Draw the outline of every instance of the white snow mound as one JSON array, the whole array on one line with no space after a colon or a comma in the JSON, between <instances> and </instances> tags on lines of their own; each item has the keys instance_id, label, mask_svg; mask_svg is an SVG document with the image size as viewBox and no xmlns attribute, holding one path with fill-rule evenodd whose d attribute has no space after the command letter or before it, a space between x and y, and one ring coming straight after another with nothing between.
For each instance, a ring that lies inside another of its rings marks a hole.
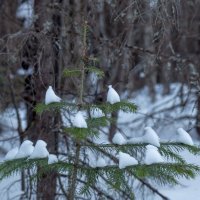
<instances>
[{"instance_id":1,"label":"white snow mound","mask_svg":"<svg viewBox=\"0 0 200 200\"><path fill-rule=\"evenodd\" d=\"M131 139L127 140L127 143L131 144L146 143L153 145L157 147L160 147L160 142L159 142L160 140L156 132L150 127L145 127L144 131L145 129L145 131L144 135L140 137L130 138Z\"/></svg>"},{"instance_id":2,"label":"white snow mound","mask_svg":"<svg viewBox=\"0 0 200 200\"><path fill-rule=\"evenodd\" d=\"M42 140L38 140L36 143L33 153L30 155L30 159L41 158L45 158L49 156L49 153L47 149L46 148L47 145L46 142L45 142Z\"/></svg>"},{"instance_id":3,"label":"white snow mound","mask_svg":"<svg viewBox=\"0 0 200 200\"><path fill-rule=\"evenodd\" d=\"M176 142L178 142L188 145L194 145L193 141L190 135L189 136L189 132L188 134L183 128L178 128L177 131L177 135Z\"/></svg>"},{"instance_id":4,"label":"white snow mound","mask_svg":"<svg viewBox=\"0 0 200 200\"><path fill-rule=\"evenodd\" d=\"M87 128L87 124L80 110L75 116L75 117L72 122L74 127L83 128Z\"/></svg>"},{"instance_id":5,"label":"white snow mound","mask_svg":"<svg viewBox=\"0 0 200 200\"><path fill-rule=\"evenodd\" d=\"M164 162L164 160L162 156L160 154L157 147L151 145L147 145L146 147L146 151L145 156L144 163L148 165L155 163L160 163Z\"/></svg>"},{"instance_id":6,"label":"white snow mound","mask_svg":"<svg viewBox=\"0 0 200 200\"><path fill-rule=\"evenodd\" d=\"M57 156L53 154L49 154L48 159L48 164L51 164L59 162L58 161L58 160Z\"/></svg>"},{"instance_id":7,"label":"white snow mound","mask_svg":"<svg viewBox=\"0 0 200 200\"><path fill-rule=\"evenodd\" d=\"M5 156L4 161L7 161L15 159L15 157L18 152L18 147L16 147L7 152L7 154Z\"/></svg>"},{"instance_id":8,"label":"white snow mound","mask_svg":"<svg viewBox=\"0 0 200 200\"><path fill-rule=\"evenodd\" d=\"M107 164L104 158L101 157L97 159L96 163L96 167L103 167L107 166Z\"/></svg>"},{"instance_id":9,"label":"white snow mound","mask_svg":"<svg viewBox=\"0 0 200 200\"><path fill-rule=\"evenodd\" d=\"M100 118L105 116L105 115L101 109L97 108L91 108L90 110L90 114L92 118Z\"/></svg>"},{"instance_id":10,"label":"white snow mound","mask_svg":"<svg viewBox=\"0 0 200 200\"><path fill-rule=\"evenodd\" d=\"M118 133L115 133L114 138L113 136L112 142L115 144L122 145L127 143L127 141L126 140L120 132L116 132Z\"/></svg>"},{"instance_id":11,"label":"white snow mound","mask_svg":"<svg viewBox=\"0 0 200 200\"><path fill-rule=\"evenodd\" d=\"M49 86L49 87L46 92L45 99L45 104L47 105L54 102L60 102L61 100L61 98L57 96L52 88L52 86Z\"/></svg>"},{"instance_id":12,"label":"white snow mound","mask_svg":"<svg viewBox=\"0 0 200 200\"><path fill-rule=\"evenodd\" d=\"M119 168L122 169L128 166L137 165L138 163L138 161L133 157L126 153L120 152L119 153L118 157L119 159Z\"/></svg>"},{"instance_id":13,"label":"white snow mound","mask_svg":"<svg viewBox=\"0 0 200 200\"><path fill-rule=\"evenodd\" d=\"M29 140L25 140L21 145L18 152L15 157L16 159L29 157L32 153L34 150L33 142L32 142Z\"/></svg>"},{"instance_id":14,"label":"white snow mound","mask_svg":"<svg viewBox=\"0 0 200 200\"><path fill-rule=\"evenodd\" d=\"M145 133L143 137L143 141L144 143L148 143L157 147L160 147L160 143L159 140L160 140L156 132L150 127L145 127Z\"/></svg>"},{"instance_id":15,"label":"white snow mound","mask_svg":"<svg viewBox=\"0 0 200 200\"><path fill-rule=\"evenodd\" d=\"M112 88L112 85L109 85L108 87L109 89L107 95L107 102L111 103L109 104L113 104L119 102L120 102L120 98L118 93Z\"/></svg>"}]
</instances>

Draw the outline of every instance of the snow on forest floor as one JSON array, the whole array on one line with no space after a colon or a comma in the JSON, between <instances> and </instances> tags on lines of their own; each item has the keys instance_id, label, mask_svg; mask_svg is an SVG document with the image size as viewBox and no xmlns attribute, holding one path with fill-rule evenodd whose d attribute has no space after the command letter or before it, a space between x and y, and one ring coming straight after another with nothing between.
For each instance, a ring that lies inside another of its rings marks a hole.
<instances>
[{"instance_id":1,"label":"snow on forest floor","mask_svg":"<svg viewBox=\"0 0 200 200\"><path fill-rule=\"evenodd\" d=\"M152 126L157 132L162 141L171 140L175 134L176 128L182 127L190 133L196 145L200 145L199 139L193 127L195 126L196 107L196 99L194 95L194 91L189 91L185 85L182 89L180 84L171 84L171 94L163 96L162 93L163 87L157 84L156 90L156 100L153 104L148 94L148 89L146 88L134 93L132 100L138 107L138 111L136 114L132 114L120 113L119 124L125 135L129 137L135 137L142 135L144 131L144 127L148 126ZM158 190L170 199L173 200L185 200L189 199L198 200L200 195L200 190L198 189L200 182L200 175L194 179L190 180L183 179L183 178L179 180L181 185L173 187L158 187ZM195 156L185 151L181 154L185 160L189 163L200 165L200 157ZM185 102L185 106L181 107L180 108L180 104ZM151 199L161 199L158 197L154 197ZM132 123L127 124L128 121Z\"/></svg>"},{"instance_id":2,"label":"snow on forest floor","mask_svg":"<svg viewBox=\"0 0 200 200\"><path fill-rule=\"evenodd\" d=\"M147 87L134 93L130 99L139 107L137 113L131 114L120 112L118 121L120 130L129 138L130 137L141 136L144 131L144 127L151 126L156 130L162 141L172 139L177 128L182 127L191 134L195 144L199 144L198 138L193 128L195 124L195 118L196 112L195 105L195 96L189 91L187 87L183 87L179 84L171 84L171 94L163 96L162 93L163 88L159 84L156 88L156 100L153 104L149 97ZM190 199L197 200L200 195L200 191L198 187L200 183L200 176L198 176L192 180L180 179L181 185L172 188L164 187L158 187L159 191L168 197L173 200L181 200ZM0 119L0 123L11 125L13 130L9 131L5 129L3 134L0 135L0 146L6 149L7 151L17 144L18 146L18 140L16 137L16 133L14 129L17 125L16 117L13 109L7 109L7 111ZM21 176L17 175L6 179L0 182L0 200L19 199L20 189L20 184L16 182ZM200 165L200 157L195 157L187 152L183 152L183 156L187 162ZM107 136L102 134L96 142L101 143L108 143ZM24 128L26 126L24 109L22 105L20 112ZM12 141L1 141L13 136ZM13 184L9 192L6 192L6 188ZM127 95L123 94L122 99L125 99ZM4 157L0 154L0 161ZM180 107L180 104L184 104L184 107ZM159 199L154 197L151 199Z\"/></svg>"},{"instance_id":3,"label":"snow on forest floor","mask_svg":"<svg viewBox=\"0 0 200 200\"><path fill-rule=\"evenodd\" d=\"M171 188L161 189L159 191L166 196L171 200L189 200L187 199L195 200L199 200L200 194L199 186L200 182L200 175L193 179L189 180L185 179L180 179L180 181L181 185L177 186ZM185 153L181 154L186 160L189 163L200 165L200 157L194 156L187 152L183 152Z\"/></svg>"}]
</instances>

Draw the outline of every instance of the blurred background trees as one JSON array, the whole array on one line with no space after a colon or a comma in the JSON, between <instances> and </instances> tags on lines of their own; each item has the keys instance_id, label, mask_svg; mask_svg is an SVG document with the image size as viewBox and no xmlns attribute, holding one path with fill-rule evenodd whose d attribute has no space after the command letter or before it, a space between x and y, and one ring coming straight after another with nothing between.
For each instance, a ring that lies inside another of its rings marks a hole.
<instances>
[{"instance_id":1,"label":"blurred background trees","mask_svg":"<svg viewBox=\"0 0 200 200\"><path fill-rule=\"evenodd\" d=\"M85 60L89 66L94 66L103 70L105 74L104 79L99 79L93 74L86 74L85 100L92 102L100 102L106 99L107 85L112 84L120 94L128 98L134 98L134 92L139 91L144 87L148 88L148 92L153 104L156 100L156 85L161 84L163 88L162 95L171 94L171 83L181 83L176 96L181 99L180 103L167 108L173 110L175 106L184 109L187 103L191 103L189 97L185 99L184 86L188 87L190 92L195 94L194 106L197 111L194 116L186 115L180 117L187 120L196 119L190 129L200 134L200 83L199 79L200 69L199 65L200 41L200 2L196 0L179 1L173 0L84 0L23 0L19 1L7 0L0 0L0 6L0 87L1 91L0 98L0 109L2 113L9 108L13 108L17 117L17 135L13 140L23 141L26 137L34 141L40 138L46 141L52 153L59 154L59 144L64 143L67 148L74 148L69 143L68 138L60 133L62 122L61 116L57 115L52 117L50 113L40 116L36 115L34 108L37 103L44 101L44 94L49 85L53 86L59 95L64 99L76 101L78 96L76 92L80 84L80 80L75 77L63 78L63 69L73 69L78 67L83 58L83 54L85 50ZM57 175L52 174L45 177L39 182L37 191L38 199L55 199L56 193ZM84 49L82 37L83 33L83 26L87 22L87 49ZM24 176L28 172L23 172L21 181L22 189L29 191L28 184ZM110 126L109 139L111 140L118 126L114 123ZM156 113L152 112L142 117L143 122L149 118L156 118ZM20 109L25 109L25 126L20 115ZM0 121L0 132L13 126L7 127ZM62 191L62 182L58 180L61 189ZM3 146L0 153L5 154ZM2 135L2 141L6 137ZM47 185L41 188L40 185ZM95 59L88 59L90 57Z\"/></svg>"}]
</instances>

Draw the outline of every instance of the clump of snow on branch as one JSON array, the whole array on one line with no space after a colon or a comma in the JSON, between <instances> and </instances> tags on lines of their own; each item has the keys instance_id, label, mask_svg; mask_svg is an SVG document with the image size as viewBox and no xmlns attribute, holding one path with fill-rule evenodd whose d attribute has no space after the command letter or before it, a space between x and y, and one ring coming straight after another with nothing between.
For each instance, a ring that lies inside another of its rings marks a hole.
<instances>
[{"instance_id":1,"label":"clump of snow on branch","mask_svg":"<svg viewBox=\"0 0 200 200\"><path fill-rule=\"evenodd\" d=\"M21 145L18 152L15 157L16 159L29 157L33 152L34 150L33 142L32 142L29 140L25 140Z\"/></svg>"},{"instance_id":2,"label":"clump of snow on branch","mask_svg":"<svg viewBox=\"0 0 200 200\"><path fill-rule=\"evenodd\" d=\"M113 138L112 141L114 144L122 145L127 143L127 142L123 135L119 132L117 132L117 134L116 132Z\"/></svg>"},{"instance_id":3,"label":"clump of snow on branch","mask_svg":"<svg viewBox=\"0 0 200 200\"><path fill-rule=\"evenodd\" d=\"M177 131L177 135L176 142L178 142L188 145L194 145L193 141L190 135L189 136L189 132L188 134L183 128L178 128Z\"/></svg>"},{"instance_id":4,"label":"clump of snow on branch","mask_svg":"<svg viewBox=\"0 0 200 200\"><path fill-rule=\"evenodd\" d=\"M47 105L51 103L58 102L62 101L61 100L61 98L57 96L52 88L52 86L49 86L49 87L46 92L45 99L45 104Z\"/></svg>"},{"instance_id":5,"label":"clump of snow on branch","mask_svg":"<svg viewBox=\"0 0 200 200\"><path fill-rule=\"evenodd\" d=\"M48 159L48 164L53 164L58 162L58 160L57 156L53 154L49 154Z\"/></svg>"},{"instance_id":6,"label":"clump of snow on branch","mask_svg":"<svg viewBox=\"0 0 200 200\"><path fill-rule=\"evenodd\" d=\"M147 143L153 145L157 147L160 147L160 140L156 132L150 127L145 127L145 132L143 136L139 137L132 138L127 141L127 143L132 144L143 143Z\"/></svg>"},{"instance_id":7,"label":"clump of snow on branch","mask_svg":"<svg viewBox=\"0 0 200 200\"><path fill-rule=\"evenodd\" d=\"M46 150L47 143L42 140L38 140L36 144L33 152L30 156L30 159L41 158L45 158L49 156L49 153L47 149Z\"/></svg>"},{"instance_id":8,"label":"clump of snow on branch","mask_svg":"<svg viewBox=\"0 0 200 200\"><path fill-rule=\"evenodd\" d=\"M157 147L160 147L160 143L159 140L160 140L156 132L150 127L145 127L145 133L143 137L145 143L148 143L153 145Z\"/></svg>"},{"instance_id":9,"label":"clump of snow on branch","mask_svg":"<svg viewBox=\"0 0 200 200\"><path fill-rule=\"evenodd\" d=\"M118 157L119 159L119 168L122 169L128 166L137 165L138 163L138 161L133 157L126 153L120 152L119 153Z\"/></svg>"},{"instance_id":10,"label":"clump of snow on branch","mask_svg":"<svg viewBox=\"0 0 200 200\"><path fill-rule=\"evenodd\" d=\"M146 151L145 156L144 163L148 165L155 163L160 163L164 162L164 160L162 156L160 154L157 147L151 145L147 145L146 147Z\"/></svg>"},{"instance_id":11,"label":"clump of snow on branch","mask_svg":"<svg viewBox=\"0 0 200 200\"><path fill-rule=\"evenodd\" d=\"M4 161L7 161L15 159L16 155L18 152L18 147L16 147L7 152L7 154L5 156Z\"/></svg>"},{"instance_id":12,"label":"clump of snow on branch","mask_svg":"<svg viewBox=\"0 0 200 200\"><path fill-rule=\"evenodd\" d=\"M115 89L112 88L112 85L109 85L108 87L109 89L107 95L107 102L111 103L109 104L113 104L119 102L120 102L120 98L118 93L117 93Z\"/></svg>"},{"instance_id":13,"label":"clump of snow on branch","mask_svg":"<svg viewBox=\"0 0 200 200\"><path fill-rule=\"evenodd\" d=\"M90 110L90 114L92 118L100 118L105 116L105 115L101 109L97 108L91 108Z\"/></svg>"},{"instance_id":14,"label":"clump of snow on branch","mask_svg":"<svg viewBox=\"0 0 200 200\"><path fill-rule=\"evenodd\" d=\"M83 116L81 111L79 111L75 116L73 120L72 121L74 127L81 128L87 128L87 124Z\"/></svg>"}]
</instances>

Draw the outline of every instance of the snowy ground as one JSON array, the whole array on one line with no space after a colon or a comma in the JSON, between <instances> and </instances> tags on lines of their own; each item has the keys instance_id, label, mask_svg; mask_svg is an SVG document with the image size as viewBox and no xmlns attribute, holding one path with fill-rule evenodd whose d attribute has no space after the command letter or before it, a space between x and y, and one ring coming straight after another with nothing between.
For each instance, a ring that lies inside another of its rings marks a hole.
<instances>
[{"instance_id":1,"label":"snowy ground","mask_svg":"<svg viewBox=\"0 0 200 200\"><path fill-rule=\"evenodd\" d=\"M170 200L187 200L189 199L194 200L198 200L200 196L199 183L200 185L200 175L193 179L192 180L180 179L180 182L181 184L182 185L171 188L164 189L160 189L160 193L161 191L166 196L170 198ZM187 152L184 152L183 155L186 158L187 162L195 164L200 165L200 157L196 158L198 157L192 155Z\"/></svg>"},{"instance_id":2,"label":"snowy ground","mask_svg":"<svg viewBox=\"0 0 200 200\"><path fill-rule=\"evenodd\" d=\"M155 128L161 139L161 141L170 140L174 138L175 132L177 128L182 127L184 128L191 134L195 144L199 145L199 139L194 130L196 110L195 106L196 104L196 100L193 92L189 91L187 87L182 87L183 97L181 101L180 97L181 87L179 84L172 84L171 87L172 91L170 95L162 96L162 87L157 85L156 90L157 95L156 98L156 102L152 103L148 96L148 92L146 88L141 91L136 92L134 95L133 102L139 106L139 112L135 115L128 116L127 114L122 114L123 116L121 121L123 130L124 130L123 123L124 120L127 124L127 120L131 121L131 122L124 132L129 137L141 135L143 132L145 126L151 126ZM172 200L188 200L186 199L198 200L200 195L200 190L198 189L200 182L200 175L193 180L179 179L181 185L171 188L159 188L159 191ZM200 165L200 157L194 156L187 152L183 152L182 155L185 160L189 163ZM186 102L185 106L181 108L179 105L183 102L184 101Z\"/></svg>"},{"instance_id":3,"label":"snowy ground","mask_svg":"<svg viewBox=\"0 0 200 200\"><path fill-rule=\"evenodd\" d=\"M162 96L162 86L156 86L156 100L153 104L148 97L148 90L146 88L134 93L131 100L139 106L139 111L135 114L130 114L120 113L119 122L120 128L126 137L141 136L144 131L144 127L151 126L156 130L162 140L173 139L176 129L183 126L192 136L196 144L198 144L198 138L193 128L195 123L195 116L196 112L195 105L195 99L194 95L190 93L186 87L181 88L180 84L174 84L171 86L172 92L170 95ZM200 195L200 191L198 187L200 183L200 176L198 176L193 180L180 179L181 185L173 188L159 188L160 191L172 200L182 200L189 199L198 200ZM15 145L19 145L15 130L17 125L16 121L16 117L13 109L8 109L0 119L0 123L7 124L13 128L12 131L5 129L3 134L0 135L0 146L4 148L7 151ZM15 182L19 179L19 176L16 176L0 181L0 200L19 199L20 189L20 184ZM188 162L200 165L200 157L196 157L184 151L183 156ZM24 107L22 106L20 110L23 127L26 127ZM99 143L107 142L106 134L99 138ZM10 137L14 138L10 141L4 141L5 139ZM180 108L180 105L185 102L185 106ZM11 184L12 186L7 193L7 190ZM180 97L181 90L182 92L182 100ZM0 158L2 161L2 155Z\"/></svg>"}]
</instances>

